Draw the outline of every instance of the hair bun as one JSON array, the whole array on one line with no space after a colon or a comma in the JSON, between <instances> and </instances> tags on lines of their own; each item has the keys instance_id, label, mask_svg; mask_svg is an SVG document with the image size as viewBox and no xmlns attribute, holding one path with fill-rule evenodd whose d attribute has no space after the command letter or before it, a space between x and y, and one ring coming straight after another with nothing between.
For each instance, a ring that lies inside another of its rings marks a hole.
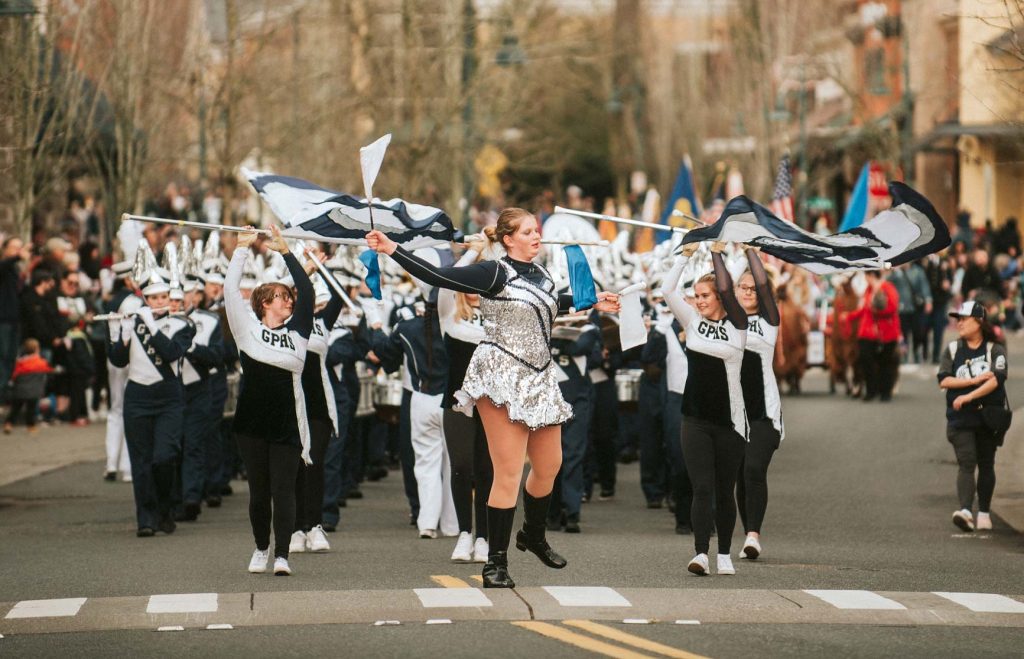
<instances>
[{"instance_id":1,"label":"hair bun","mask_svg":"<svg viewBox=\"0 0 1024 659\"><path fill-rule=\"evenodd\" d=\"M483 228L483 233L489 242L494 243L499 242L496 227L492 225L493 226L487 226Z\"/></svg>"}]
</instances>

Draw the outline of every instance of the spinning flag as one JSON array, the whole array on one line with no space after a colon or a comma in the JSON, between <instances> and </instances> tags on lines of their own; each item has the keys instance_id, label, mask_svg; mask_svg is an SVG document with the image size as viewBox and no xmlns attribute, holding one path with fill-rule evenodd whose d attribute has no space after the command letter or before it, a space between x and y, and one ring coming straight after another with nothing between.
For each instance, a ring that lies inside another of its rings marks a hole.
<instances>
[{"instance_id":1,"label":"spinning flag","mask_svg":"<svg viewBox=\"0 0 1024 659\"><path fill-rule=\"evenodd\" d=\"M700 203L696 193L696 187L694 181L692 163L690 157L686 155L683 160L668 202L663 211L659 223L674 226L683 226L681 219L672 212L678 210L687 215L699 217L702 211ZM659 231L656 240L660 243L671 238L673 234L667 231Z\"/></svg>"},{"instance_id":2,"label":"spinning flag","mask_svg":"<svg viewBox=\"0 0 1024 659\"><path fill-rule=\"evenodd\" d=\"M244 168L242 172L287 229L282 232L286 237L333 243L363 245L366 233L370 232L370 215L367 201L347 194L326 189L301 179L252 171ZM455 230L449 217L441 209L410 203L398 198L385 201L374 199L372 203L374 226L407 249L412 250L423 247L442 245L453 240L461 240L461 232Z\"/></svg>"},{"instance_id":3,"label":"spinning flag","mask_svg":"<svg viewBox=\"0 0 1024 659\"><path fill-rule=\"evenodd\" d=\"M568 272L573 299L573 307L577 310L588 309L597 303L596 289L592 273L582 248L578 245L566 245L564 249L567 261Z\"/></svg>"},{"instance_id":4,"label":"spinning flag","mask_svg":"<svg viewBox=\"0 0 1024 659\"><path fill-rule=\"evenodd\" d=\"M740 242L756 246L766 253L820 275L850 270L869 270L898 265L918 259L947 247L951 241L947 226L927 199L904 183L891 181L888 188L893 201L892 207L879 213L859 227L829 236L818 236L779 218L766 208L743 196L732 199L726 206L719 220L710 226L690 231L683 238L683 244L705 241Z\"/></svg>"},{"instance_id":5,"label":"spinning flag","mask_svg":"<svg viewBox=\"0 0 1024 659\"><path fill-rule=\"evenodd\" d=\"M379 263L376 252L372 250L366 250L359 255L359 260L363 263L367 270L365 281L373 296L377 300L382 300L381 279L381 275Z\"/></svg>"}]
</instances>

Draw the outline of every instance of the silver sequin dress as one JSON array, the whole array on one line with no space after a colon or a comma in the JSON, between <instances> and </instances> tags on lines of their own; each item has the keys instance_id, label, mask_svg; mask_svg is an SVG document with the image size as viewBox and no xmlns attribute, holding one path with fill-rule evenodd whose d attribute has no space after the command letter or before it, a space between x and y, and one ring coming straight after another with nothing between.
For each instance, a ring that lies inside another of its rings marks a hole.
<instances>
[{"instance_id":1,"label":"silver sequin dress","mask_svg":"<svg viewBox=\"0 0 1024 659\"><path fill-rule=\"evenodd\" d=\"M453 408L470 416L477 399L485 396L498 406L505 407L511 420L525 423L532 431L545 426L562 424L573 417L572 407L564 400L559 387L550 352L551 329L558 309L558 300L553 292L554 284L548 276L542 285L534 284L521 276L509 265L499 260L500 267L505 268L508 279L503 289L494 296L481 296L480 305L486 337L477 347L468 365L462 388L454 394L457 402Z\"/></svg>"}]
</instances>

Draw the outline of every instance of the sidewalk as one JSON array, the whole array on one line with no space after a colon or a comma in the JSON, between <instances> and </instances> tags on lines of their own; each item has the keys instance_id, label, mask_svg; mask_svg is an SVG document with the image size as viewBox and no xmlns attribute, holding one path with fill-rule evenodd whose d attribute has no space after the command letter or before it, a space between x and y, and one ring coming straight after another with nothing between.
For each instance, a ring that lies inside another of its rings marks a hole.
<instances>
[{"instance_id":1,"label":"sidewalk","mask_svg":"<svg viewBox=\"0 0 1024 659\"><path fill-rule=\"evenodd\" d=\"M1019 532L1024 533L1024 407L1018 407L1015 411L1012 425L1004 440L1004 445L997 451L995 464L996 472L996 485L992 506L993 512L1003 519L1006 523Z\"/></svg>"},{"instance_id":2,"label":"sidewalk","mask_svg":"<svg viewBox=\"0 0 1024 659\"><path fill-rule=\"evenodd\" d=\"M76 463L105 460L105 421L100 420L85 427L74 427L65 424L53 427L41 427L38 433L30 435L24 426L16 427L10 435L0 435L3 458L0 462L0 486L29 478ZM97 471L97 478L102 475Z\"/></svg>"}]
</instances>

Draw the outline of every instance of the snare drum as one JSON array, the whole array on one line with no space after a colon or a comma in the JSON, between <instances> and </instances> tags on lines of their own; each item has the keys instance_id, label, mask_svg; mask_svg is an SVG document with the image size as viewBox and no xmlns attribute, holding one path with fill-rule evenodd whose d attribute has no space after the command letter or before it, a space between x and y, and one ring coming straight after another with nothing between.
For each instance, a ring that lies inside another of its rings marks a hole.
<instances>
[{"instance_id":1,"label":"snare drum","mask_svg":"<svg viewBox=\"0 0 1024 659\"><path fill-rule=\"evenodd\" d=\"M640 383L644 371L640 369L624 369L617 372L615 378L616 392L620 407L627 407L631 408L635 407L639 399Z\"/></svg>"}]
</instances>

